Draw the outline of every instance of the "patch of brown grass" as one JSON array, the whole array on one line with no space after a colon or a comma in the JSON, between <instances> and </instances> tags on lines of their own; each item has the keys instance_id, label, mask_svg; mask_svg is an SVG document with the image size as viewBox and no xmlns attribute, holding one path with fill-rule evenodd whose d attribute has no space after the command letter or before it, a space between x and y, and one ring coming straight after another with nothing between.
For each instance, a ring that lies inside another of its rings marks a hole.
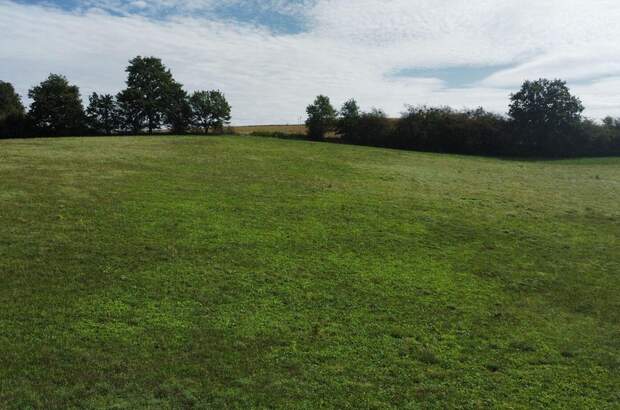
<instances>
[{"instance_id":1,"label":"patch of brown grass","mask_svg":"<svg viewBox=\"0 0 620 410\"><path fill-rule=\"evenodd\" d=\"M306 126L302 124L294 124L292 125L264 125L242 126L233 126L232 128L236 134L248 135L254 132L258 132L273 133L277 132L287 134L306 134Z\"/></svg>"}]
</instances>

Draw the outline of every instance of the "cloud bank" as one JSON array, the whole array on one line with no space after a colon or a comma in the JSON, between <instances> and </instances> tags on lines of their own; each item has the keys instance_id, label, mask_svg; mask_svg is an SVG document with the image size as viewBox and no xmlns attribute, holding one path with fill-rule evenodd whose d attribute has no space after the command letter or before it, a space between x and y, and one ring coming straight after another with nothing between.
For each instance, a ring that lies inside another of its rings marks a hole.
<instances>
[{"instance_id":1,"label":"cloud bank","mask_svg":"<svg viewBox=\"0 0 620 410\"><path fill-rule=\"evenodd\" d=\"M115 93L124 87L126 61L136 55L154 55L162 58L188 90L219 88L225 92L233 107L233 124L295 123L303 119L305 106L319 93L328 94L336 105L353 96L366 108L381 106L391 115L398 115L406 104L450 105L457 108L479 106L501 113L506 111L509 96L523 80L545 77L566 79L588 108L586 114L597 119L606 115L620 116L620 37L620 2L607 0L550 0L543 2L531 0L382 0L138 0L131 2L112 0L92 0L74 3L22 3L0 0L0 79L13 83L22 95L51 72L64 74L81 88L84 97L93 91ZM448 81L439 74L447 70L455 77L475 69L488 70L490 66L498 69L473 82ZM415 75L423 68L425 76ZM413 75L392 75L397 72Z\"/></svg>"}]
</instances>

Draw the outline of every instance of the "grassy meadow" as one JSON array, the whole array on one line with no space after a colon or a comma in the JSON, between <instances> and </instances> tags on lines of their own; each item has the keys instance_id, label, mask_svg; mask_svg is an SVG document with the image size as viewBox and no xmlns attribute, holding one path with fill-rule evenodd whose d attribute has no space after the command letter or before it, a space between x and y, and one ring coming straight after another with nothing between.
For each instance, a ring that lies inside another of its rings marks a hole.
<instances>
[{"instance_id":1,"label":"grassy meadow","mask_svg":"<svg viewBox=\"0 0 620 410\"><path fill-rule=\"evenodd\" d=\"M525 161L420 153L333 144L251 137L155 137L71 138L0 140L0 409L47 408L411 408L536 408L611 409L620 407L620 158Z\"/></svg>"}]
</instances>

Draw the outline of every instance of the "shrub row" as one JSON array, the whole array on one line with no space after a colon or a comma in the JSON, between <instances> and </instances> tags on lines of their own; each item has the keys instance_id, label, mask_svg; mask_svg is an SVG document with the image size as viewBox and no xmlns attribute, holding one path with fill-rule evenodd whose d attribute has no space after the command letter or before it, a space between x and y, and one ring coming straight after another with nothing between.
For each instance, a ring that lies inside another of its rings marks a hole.
<instances>
[{"instance_id":1,"label":"shrub row","mask_svg":"<svg viewBox=\"0 0 620 410\"><path fill-rule=\"evenodd\" d=\"M580 100L570 94L565 82L559 80L551 81L542 79L537 81L526 81L518 93L511 95L511 103L508 116L488 112L481 108L470 110L455 110L449 107L409 106L399 119L389 119L383 111L376 109L366 112L361 112L355 100L348 100L338 112L331 105L328 97L320 96L307 108L308 118L306 124L309 130L308 137L312 139L322 139L328 131L335 130L343 142L354 144L404 149L464 154L518 156L540 156L555 157L620 155L620 119L606 118L601 124L582 117L583 107Z\"/></svg>"}]
</instances>

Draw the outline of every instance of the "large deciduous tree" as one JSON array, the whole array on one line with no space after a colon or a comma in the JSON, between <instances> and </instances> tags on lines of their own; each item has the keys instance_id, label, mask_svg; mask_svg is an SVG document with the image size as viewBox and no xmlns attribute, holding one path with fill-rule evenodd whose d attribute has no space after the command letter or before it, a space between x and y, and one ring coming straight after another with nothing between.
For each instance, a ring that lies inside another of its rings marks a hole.
<instances>
[{"instance_id":1,"label":"large deciduous tree","mask_svg":"<svg viewBox=\"0 0 620 410\"><path fill-rule=\"evenodd\" d=\"M84 124L85 117L78 87L70 84L64 76L55 74L50 74L46 80L29 90L28 96L32 101L29 114L33 124L37 131L49 135L71 135L83 131L85 127Z\"/></svg>"},{"instance_id":2,"label":"large deciduous tree","mask_svg":"<svg viewBox=\"0 0 620 410\"><path fill-rule=\"evenodd\" d=\"M208 134L209 129L222 127L224 124L229 122L231 118L231 108L224 95L220 90L213 90L211 91L197 91L192 94L189 101L193 112L193 124L203 129L205 134Z\"/></svg>"},{"instance_id":3,"label":"large deciduous tree","mask_svg":"<svg viewBox=\"0 0 620 410\"><path fill-rule=\"evenodd\" d=\"M140 91L136 89L130 89L128 88L118 93L116 97L118 108L120 127L124 132L128 132L136 134L141 132L145 125L145 115L142 107Z\"/></svg>"},{"instance_id":4,"label":"large deciduous tree","mask_svg":"<svg viewBox=\"0 0 620 410\"><path fill-rule=\"evenodd\" d=\"M109 135L110 135L119 128L119 114L117 105L114 96L107 94L100 95L94 92L89 98L89 105L86 110L87 120L92 131Z\"/></svg>"},{"instance_id":5,"label":"large deciduous tree","mask_svg":"<svg viewBox=\"0 0 620 410\"><path fill-rule=\"evenodd\" d=\"M122 116L125 120L125 128L135 132L146 128L151 135L155 129L159 129L166 119L166 112L172 99L180 86L174 79L169 69L167 69L160 59L155 57L144 57L138 56L131 60L126 70L128 74L126 83L128 87L118 95L119 106L122 111Z\"/></svg>"},{"instance_id":6,"label":"large deciduous tree","mask_svg":"<svg viewBox=\"0 0 620 410\"><path fill-rule=\"evenodd\" d=\"M521 138L521 143L525 149L534 153L556 153L562 151L564 147L576 143L570 139L578 136L577 129L581 121L581 115L584 109L581 101L570 93L565 81L541 79L536 81L526 81L519 92L511 95L511 102L509 110L509 114L513 121L517 135Z\"/></svg>"},{"instance_id":7,"label":"large deciduous tree","mask_svg":"<svg viewBox=\"0 0 620 410\"><path fill-rule=\"evenodd\" d=\"M192 110L187 93L179 83L174 83L170 91L168 98L168 102L164 112L165 120L166 123L172 132L178 134L184 134L192 122Z\"/></svg>"},{"instance_id":8,"label":"large deciduous tree","mask_svg":"<svg viewBox=\"0 0 620 410\"><path fill-rule=\"evenodd\" d=\"M336 119L336 112L330 102L329 97L322 95L318 95L313 104L309 105L306 110L308 117L306 121L306 125L308 129L308 134L311 139L320 140L324 138L327 132L333 129Z\"/></svg>"}]
</instances>

